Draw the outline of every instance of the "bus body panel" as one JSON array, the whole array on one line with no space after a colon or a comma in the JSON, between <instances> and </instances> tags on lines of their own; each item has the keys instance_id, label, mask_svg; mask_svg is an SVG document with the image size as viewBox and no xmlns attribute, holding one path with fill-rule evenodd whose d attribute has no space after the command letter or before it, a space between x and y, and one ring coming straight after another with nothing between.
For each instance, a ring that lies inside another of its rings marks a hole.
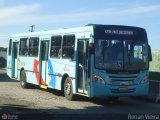
<instances>
[{"instance_id":1,"label":"bus body panel","mask_svg":"<svg viewBox=\"0 0 160 120\"><path fill-rule=\"evenodd\" d=\"M74 79L75 79L75 62L67 59L58 59L50 58L48 61L48 71L49 75L46 84L47 82L47 85L51 88L52 88L56 89L61 90L61 82L63 81L61 81L64 74L66 74L70 77Z\"/></svg>"},{"instance_id":2,"label":"bus body panel","mask_svg":"<svg viewBox=\"0 0 160 120\"><path fill-rule=\"evenodd\" d=\"M30 57L19 57L18 59L20 64L19 67L20 68L19 71L19 77L20 75L20 71L23 69L26 73L26 78L28 83L30 83L34 84L39 85L39 77L38 79L39 72L39 68L38 63L39 65L38 58ZM20 81L20 78L19 79Z\"/></svg>"}]
</instances>

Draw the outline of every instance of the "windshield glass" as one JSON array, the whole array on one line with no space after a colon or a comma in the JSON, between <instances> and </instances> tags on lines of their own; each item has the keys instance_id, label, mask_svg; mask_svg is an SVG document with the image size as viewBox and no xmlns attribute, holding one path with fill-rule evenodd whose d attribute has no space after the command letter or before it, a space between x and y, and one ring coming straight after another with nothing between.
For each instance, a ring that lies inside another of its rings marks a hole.
<instances>
[{"instance_id":1,"label":"windshield glass","mask_svg":"<svg viewBox=\"0 0 160 120\"><path fill-rule=\"evenodd\" d=\"M147 43L143 41L124 40L97 40L97 41L95 44L95 64L96 68L108 70L137 70L144 69L148 68L147 58L148 60L147 51Z\"/></svg>"}]
</instances>

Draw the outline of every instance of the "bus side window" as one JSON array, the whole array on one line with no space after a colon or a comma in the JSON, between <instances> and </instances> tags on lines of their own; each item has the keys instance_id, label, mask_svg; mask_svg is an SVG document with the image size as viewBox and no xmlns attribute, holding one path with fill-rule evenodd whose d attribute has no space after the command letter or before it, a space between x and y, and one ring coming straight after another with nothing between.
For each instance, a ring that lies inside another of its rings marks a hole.
<instances>
[{"instance_id":1,"label":"bus side window","mask_svg":"<svg viewBox=\"0 0 160 120\"><path fill-rule=\"evenodd\" d=\"M27 42L27 38L21 38L20 41L20 50L19 55L23 56L27 56L28 51Z\"/></svg>"},{"instance_id":2,"label":"bus side window","mask_svg":"<svg viewBox=\"0 0 160 120\"><path fill-rule=\"evenodd\" d=\"M9 42L9 47L8 54L10 57L11 53L12 43L12 39L10 39Z\"/></svg>"},{"instance_id":3,"label":"bus side window","mask_svg":"<svg viewBox=\"0 0 160 120\"><path fill-rule=\"evenodd\" d=\"M61 55L61 47L62 37L60 36L53 36L51 39L51 46L50 53L50 57L57 57L55 58L59 57L60 59Z\"/></svg>"},{"instance_id":4,"label":"bus side window","mask_svg":"<svg viewBox=\"0 0 160 120\"><path fill-rule=\"evenodd\" d=\"M74 59L74 52L75 40L75 36L73 35L65 35L64 37L63 35L63 39L62 52L62 58L69 58Z\"/></svg>"},{"instance_id":5,"label":"bus side window","mask_svg":"<svg viewBox=\"0 0 160 120\"><path fill-rule=\"evenodd\" d=\"M35 38L30 38L29 41L29 56L36 56L34 57L38 56L39 40L39 38L37 37L33 37Z\"/></svg>"}]
</instances>

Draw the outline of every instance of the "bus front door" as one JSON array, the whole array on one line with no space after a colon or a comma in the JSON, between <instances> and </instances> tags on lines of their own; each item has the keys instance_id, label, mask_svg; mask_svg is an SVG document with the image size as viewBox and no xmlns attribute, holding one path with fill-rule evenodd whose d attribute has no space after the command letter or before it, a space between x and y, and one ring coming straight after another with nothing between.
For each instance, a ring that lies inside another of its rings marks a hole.
<instances>
[{"instance_id":1,"label":"bus front door","mask_svg":"<svg viewBox=\"0 0 160 120\"><path fill-rule=\"evenodd\" d=\"M12 56L12 78L17 78L18 76L18 74L17 71L18 73L17 68L17 64L18 50L18 44L20 43L16 42L13 42Z\"/></svg>"},{"instance_id":2,"label":"bus front door","mask_svg":"<svg viewBox=\"0 0 160 120\"><path fill-rule=\"evenodd\" d=\"M77 82L78 92L81 93L87 94L86 84L88 76L87 74L88 72L87 73L88 69L88 46L89 40L85 39L86 40L79 40L78 43L78 76L77 80L78 80Z\"/></svg>"},{"instance_id":3,"label":"bus front door","mask_svg":"<svg viewBox=\"0 0 160 120\"><path fill-rule=\"evenodd\" d=\"M49 41L41 41L41 48L40 53L41 51L40 56L40 76L41 74L40 83L42 85L46 85L46 81L47 67L48 54L49 46Z\"/></svg>"}]
</instances>

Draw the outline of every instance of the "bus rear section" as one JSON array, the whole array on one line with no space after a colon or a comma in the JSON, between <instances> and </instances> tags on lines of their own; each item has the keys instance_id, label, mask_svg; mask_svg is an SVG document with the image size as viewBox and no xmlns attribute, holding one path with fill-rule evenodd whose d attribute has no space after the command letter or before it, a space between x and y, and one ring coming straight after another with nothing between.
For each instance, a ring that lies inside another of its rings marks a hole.
<instances>
[{"instance_id":1,"label":"bus rear section","mask_svg":"<svg viewBox=\"0 0 160 120\"><path fill-rule=\"evenodd\" d=\"M10 39L9 42L9 46L7 50L7 74L10 78L14 78L17 79L18 77L18 73L17 68L18 70L17 66L18 58L17 60L18 56L18 50L19 42L16 40L14 40Z\"/></svg>"},{"instance_id":2,"label":"bus rear section","mask_svg":"<svg viewBox=\"0 0 160 120\"><path fill-rule=\"evenodd\" d=\"M122 26L113 26L110 25L106 26L100 25L94 27L94 48L93 53L91 56L91 95L89 95L93 97L110 96L118 96L116 97L125 96L141 96L146 95L148 94L149 84L149 61L151 61L151 52L150 47L148 43L146 32L144 29L136 27Z\"/></svg>"}]
</instances>

